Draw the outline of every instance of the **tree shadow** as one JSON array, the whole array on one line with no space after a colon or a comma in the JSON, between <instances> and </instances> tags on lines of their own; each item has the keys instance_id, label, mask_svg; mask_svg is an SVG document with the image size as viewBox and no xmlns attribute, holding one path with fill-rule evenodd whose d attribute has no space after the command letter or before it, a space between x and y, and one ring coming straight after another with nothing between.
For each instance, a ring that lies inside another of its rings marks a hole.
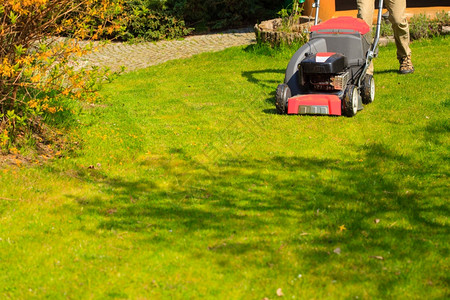
<instances>
[{"instance_id":1,"label":"tree shadow","mask_svg":"<svg viewBox=\"0 0 450 300\"><path fill-rule=\"evenodd\" d=\"M280 69L264 69L266 70L250 71L244 71L241 73L243 77L245 77L248 81L264 88L270 88L274 90L275 91L277 85L281 83L276 80L272 79L259 79L257 75L264 74L284 74L285 72L284 70Z\"/></svg>"},{"instance_id":2,"label":"tree shadow","mask_svg":"<svg viewBox=\"0 0 450 300\"><path fill-rule=\"evenodd\" d=\"M265 159L257 159L249 155L221 158L207 165L184 153L173 151L173 155L141 162L136 167L162 170L159 180L151 180L143 176L133 180L123 177L110 177L96 170L80 173L79 181L91 181L102 189L102 196L89 197L71 196L84 212L95 217L99 229L136 232L153 243L169 243L163 232L175 231L178 236L196 243L192 233L201 233L202 238L212 242L205 251L214 252L217 256L230 255L256 267L261 263L252 253L268 256L268 264L288 267L292 260L284 262L277 257L281 255L280 244L274 245L270 233L276 233L290 254L312 273L320 275L322 264L334 265L337 261L351 266L344 273L340 267L328 268L330 280L338 278L344 280L349 276L360 282L372 283L373 277L365 273L386 267L383 276L376 276L379 296L388 296L389 290L404 283L409 277L394 274L405 270L397 266L428 252L438 253L434 246L443 247L441 255L447 251L443 242L448 234L448 227L434 217L440 215L449 216L448 206L439 198L446 194L446 182L433 183L433 190L422 190L417 185L428 180L430 173L442 172L440 166L422 164L410 157L392 152L382 144L372 143L354 150L361 155L359 160L292 156L275 156ZM438 284L446 282L442 272L437 272L432 280ZM347 230L339 230L339 226L344 224ZM393 265L386 264L387 260L397 262ZM343 252L334 252L338 247ZM381 219L379 225L373 222ZM243 241L248 236L253 237Z\"/></svg>"},{"instance_id":3,"label":"tree shadow","mask_svg":"<svg viewBox=\"0 0 450 300\"><path fill-rule=\"evenodd\" d=\"M277 210L281 215L284 209L301 208L314 209L309 191L323 200L340 205L342 201L369 201L377 209L371 209L371 213L364 213L363 217L373 217L382 210L389 210L392 206L408 211L404 216L412 222L432 227L441 226L420 216L420 206L416 201L420 196L415 192L414 186L402 186L402 182L383 174L379 170L388 167L395 168L400 165L404 171L400 178L410 175L419 178L426 177L434 167L418 166L407 157L394 154L380 144L372 144L359 149L364 158L362 162L342 162L329 159L319 159L303 157L272 157L270 161L252 159L248 157L221 159L212 167L213 171L207 171L208 167L192 158L187 158L183 153L184 161L178 163L183 165L180 170L164 160L140 163L141 167L150 166L164 169L164 175L172 180L167 188L161 189L157 183L144 178L134 180L118 177L111 178L97 170L85 170L79 173L80 180L92 181L103 188L105 193L114 196L114 204L122 209L111 215L132 218L139 215L163 218L169 215L179 220L183 219L180 224L192 224L202 228L209 227L230 218L242 219L230 211L214 212L207 212L189 207L190 199L204 199L209 205L236 208L233 200L243 199L258 200L249 202L241 209L258 211ZM246 192L250 183L256 184L271 181L270 187L277 191L276 195L267 198L260 194L254 195ZM246 179L248 171L257 174L263 169L283 170L287 176L274 182L271 175L261 175ZM79 198L75 198L80 205L87 206L100 213L104 203L98 199ZM335 179L325 181L319 185L317 179L324 170L337 174ZM309 174L303 178L294 178L288 175L306 170ZM169 205L160 199L180 201ZM448 209L440 205L438 211L448 213ZM410 187L411 192L406 194L402 191ZM230 178L241 179L230 184ZM354 225L360 222L360 218L354 219ZM338 184L346 183L348 186L338 186ZM378 199L389 199L388 203ZM152 199L159 199L159 201L147 201ZM304 201L297 203L299 199Z\"/></svg>"}]
</instances>

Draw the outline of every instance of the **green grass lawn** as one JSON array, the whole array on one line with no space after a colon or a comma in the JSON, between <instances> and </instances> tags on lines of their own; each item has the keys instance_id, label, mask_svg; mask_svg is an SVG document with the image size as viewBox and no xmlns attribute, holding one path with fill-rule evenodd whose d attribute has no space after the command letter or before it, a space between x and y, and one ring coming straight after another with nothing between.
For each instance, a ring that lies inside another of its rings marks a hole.
<instances>
[{"instance_id":1,"label":"green grass lawn","mask_svg":"<svg viewBox=\"0 0 450 300\"><path fill-rule=\"evenodd\" d=\"M223 52L199 55L187 60L179 60L124 75L104 88L105 102L85 110L72 134L81 141L79 149L45 165L27 166L3 166L0 172L0 298L28 299L33 298L214 299L278 299L277 290L281 289L285 299L336 298L354 299L443 298L449 297L449 144L450 70L447 56L450 37L412 43L416 72L412 75L398 75L395 46L383 47L375 63L377 92L376 100L353 118L276 115L273 92L284 77L284 70L292 53L288 51L271 55L254 47L229 49Z\"/></svg>"}]
</instances>

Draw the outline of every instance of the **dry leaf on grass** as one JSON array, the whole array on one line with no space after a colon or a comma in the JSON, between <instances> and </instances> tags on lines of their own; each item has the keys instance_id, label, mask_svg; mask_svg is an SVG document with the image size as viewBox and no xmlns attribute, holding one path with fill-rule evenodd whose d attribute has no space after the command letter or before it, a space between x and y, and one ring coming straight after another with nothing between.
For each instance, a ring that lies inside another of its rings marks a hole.
<instances>
[{"instance_id":1,"label":"dry leaf on grass","mask_svg":"<svg viewBox=\"0 0 450 300\"><path fill-rule=\"evenodd\" d=\"M372 256L370 257L376 259L380 260L384 260L384 257L380 256Z\"/></svg>"}]
</instances>

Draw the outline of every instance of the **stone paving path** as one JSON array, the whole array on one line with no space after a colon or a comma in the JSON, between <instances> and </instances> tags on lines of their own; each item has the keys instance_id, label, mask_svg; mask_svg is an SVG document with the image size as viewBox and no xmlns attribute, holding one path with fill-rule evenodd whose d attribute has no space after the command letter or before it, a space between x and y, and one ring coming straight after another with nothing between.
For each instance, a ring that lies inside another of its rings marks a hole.
<instances>
[{"instance_id":1,"label":"stone paving path","mask_svg":"<svg viewBox=\"0 0 450 300\"><path fill-rule=\"evenodd\" d=\"M252 28L245 28L247 29L231 30L226 32L200 35L189 36L182 40L151 42L140 43L136 44L118 43L111 43L102 47L96 52L84 56L78 60L79 67L97 66L102 67L106 66L110 68L114 71L119 70L122 65L126 67L125 73L158 64L171 60L190 57L198 53L220 51L226 48L235 46L248 45L256 42L255 35Z\"/></svg>"}]
</instances>

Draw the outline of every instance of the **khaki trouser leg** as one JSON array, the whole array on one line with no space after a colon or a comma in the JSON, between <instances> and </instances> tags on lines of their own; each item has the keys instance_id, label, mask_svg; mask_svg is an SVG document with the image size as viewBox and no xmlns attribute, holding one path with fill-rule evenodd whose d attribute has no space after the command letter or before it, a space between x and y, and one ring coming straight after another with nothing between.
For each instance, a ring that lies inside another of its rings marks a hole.
<instances>
[{"instance_id":1,"label":"khaki trouser leg","mask_svg":"<svg viewBox=\"0 0 450 300\"><path fill-rule=\"evenodd\" d=\"M406 6L406 0L385 0L384 3L389 12L389 19L392 25L394 32L394 36L397 48L397 58L401 58L405 56L411 55L411 51L409 47L410 37L409 32L409 28L405 12ZM374 10L374 0L357 0L358 8L358 17L364 20L368 24L372 27Z\"/></svg>"},{"instance_id":2,"label":"khaki trouser leg","mask_svg":"<svg viewBox=\"0 0 450 300\"><path fill-rule=\"evenodd\" d=\"M397 58L399 59L406 56L411 55L411 51L409 46L410 40L409 27L406 16L405 12L406 8L406 0L385 0L385 5L389 12L389 21L391 22L394 32L394 36L397 48Z\"/></svg>"},{"instance_id":3,"label":"khaki trouser leg","mask_svg":"<svg viewBox=\"0 0 450 300\"><path fill-rule=\"evenodd\" d=\"M372 28L373 23L374 5L374 1L372 0L357 0L358 12L358 18L362 19L363 20Z\"/></svg>"}]
</instances>

